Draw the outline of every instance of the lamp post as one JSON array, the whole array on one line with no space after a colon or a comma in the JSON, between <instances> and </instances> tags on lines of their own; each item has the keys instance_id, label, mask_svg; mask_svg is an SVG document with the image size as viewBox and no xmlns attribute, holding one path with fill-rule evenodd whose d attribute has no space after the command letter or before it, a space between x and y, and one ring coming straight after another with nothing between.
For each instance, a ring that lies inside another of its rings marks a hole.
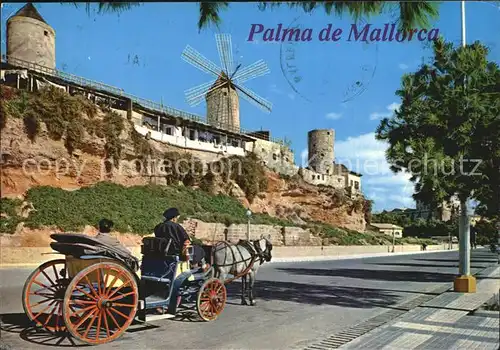
<instances>
[{"instance_id":1,"label":"lamp post","mask_svg":"<svg viewBox=\"0 0 500 350\"><path fill-rule=\"evenodd\" d=\"M247 218L248 219L247 222L247 239L249 242L250 238L250 219L252 215L252 213L249 208L246 212Z\"/></svg>"},{"instance_id":2,"label":"lamp post","mask_svg":"<svg viewBox=\"0 0 500 350\"><path fill-rule=\"evenodd\" d=\"M392 245L392 253L395 253L395 230L393 226L392 231L393 240Z\"/></svg>"},{"instance_id":3,"label":"lamp post","mask_svg":"<svg viewBox=\"0 0 500 350\"><path fill-rule=\"evenodd\" d=\"M476 292L476 278L470 274L470 231L469 220L468 199L461 198L460 202L459 241L459 276L454 281L454 291L457 292L472 293ZM465 1L461 0L461 26L462 32L461 41L462 47L466 47L466 32L465 9ZM466 87L466 80L464 77L464 90Z\"/></svg>"}]
</instances>

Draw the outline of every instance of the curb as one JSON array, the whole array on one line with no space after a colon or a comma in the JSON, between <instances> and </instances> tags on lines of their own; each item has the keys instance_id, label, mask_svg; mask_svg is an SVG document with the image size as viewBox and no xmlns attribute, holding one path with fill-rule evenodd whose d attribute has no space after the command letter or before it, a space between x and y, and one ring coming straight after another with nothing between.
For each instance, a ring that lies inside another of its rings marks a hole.
<instances>
[{"instance_id":1,"label":"curb","mask_svg":"<svg viewBox=\"0 0 500 350\"><path fill-rule=\"evenodd\" d=\"M458 251L458 249L453 249L449 250L443 250L421 251L408 252L388 253L359 254L344 255L324 256L296 257L298 258L273 258L270 263L295 262L304 262L325 261L344 260L370 258L376 257L399 256L421 254L425 254L447 252Z\"/></svg>"},{"instance_id":2,"label":"curb","mask_svg":"<svg viewBox=\"0 0 500 350\"><path fill-rule=\"evenodd\" d=\"M349 260L378 257L397 256L411 255L418 254L425 254L445 252L458 251L458 249L453 249L449 250L443 250L421 251L408 252L386 253L359 254L343 255L321 256L298 257L294 258L290 257L282 258L274 258L266 264L280 263L291 262L303 262L326 261L345 260ZM0 271L3 269L11 269L16 268L23 269L38 267L41 263L12 264L11 264L8 263L4 264L0 264Z\"/></svg>"}]
</instances>

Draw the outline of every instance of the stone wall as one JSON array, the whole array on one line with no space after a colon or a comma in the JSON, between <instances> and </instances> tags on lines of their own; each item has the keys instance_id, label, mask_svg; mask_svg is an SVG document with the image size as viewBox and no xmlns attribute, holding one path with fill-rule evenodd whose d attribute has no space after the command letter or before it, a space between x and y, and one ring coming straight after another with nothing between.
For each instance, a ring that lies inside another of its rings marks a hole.
<instances>
[{"instance_id":1,"label":"stone wall","mask_svg":"<svg viewBox=\"0 0 500 350\"><path fill-rule=\"evenodd\" d=\"M270 234L270 239L273 245L278 246L298 246L316 246L322 244L321 239L313 235L310 230L299 227L285 227L273 225L250 224L250 239L258 239L263 235L267 238ZM211 242L225 240L236 243L241 239L247 239L247 224L233 224L226 226L221 223L208 223L195 219L187 219L182 224L190 234L194 233L195 237L206 242Z\"/></svg>"},{"instance_id":2,"label":"stone wall","mask_svg":"<svg viewBox=\"0 0 500 350\"><path fill-rule=\"evenodd\" d=\"M299 168L294 164L294 155L292 151L286 147L274 142L258 139L257 139L251 144L247 144L246 150L255 154L258 158L262 160L267 167L277 173L289 176L297 174Z\"/></svg>"},{"instance_id":3,"label":"stone wall","mask_svg":"<svg viewBox=\"0 0 500 350\"><path fill-rule=\"evenodd\" d=\"M308 169L300 168L299 173L305 182L314 185L321 185L330 186L336 188L344 188L345 184L345 180L344 176L340 175L332 175L320 174L314 171Z\"/></svg>"},{"instance_id":4,"label":"stone wall","mask_svg":"<svg viewBox=\"0 0 500 350\"><path fill-rule=\"evenodd\" d=\"M283 239L282 228L281 226L263 225L250 225L250 240L260 239L261 234L270 239L271 243L276 246L283 246ZM230 242L237 243L241 239L247 239L247 224L231 224L227 229L227 240Z\"/></svg>"}]
</instances>

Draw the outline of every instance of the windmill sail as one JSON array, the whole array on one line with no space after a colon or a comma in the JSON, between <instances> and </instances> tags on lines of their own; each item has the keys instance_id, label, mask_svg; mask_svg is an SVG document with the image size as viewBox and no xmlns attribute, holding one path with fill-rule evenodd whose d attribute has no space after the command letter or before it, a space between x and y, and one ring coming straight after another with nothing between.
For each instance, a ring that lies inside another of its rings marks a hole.
<instances>
[{"instance_id":1,"label":"windmill sail","mask_svg":"<svg viewBox=\"0 0 500 350\"><path fill-rule=\"evenodd\" d=\"M251 90L241 84L245 82L269 73L270 71L266 63L262 60L257 61L249 66L242 68L240 63L235 69L233 60L231 36L227 34L216 34L216 42L221 68L193 48L188 45L181 55L182 59L204 72L217 78L184 91L187 102L193 107L201 103L205 97L207 104L207 120L209 124L229 130L234 131L239 131L240 122L239 119L239 103L238 96L240 96L261 109L266 112L270 112L272 108L272 104Z\"/></svg>"}]
</instances>

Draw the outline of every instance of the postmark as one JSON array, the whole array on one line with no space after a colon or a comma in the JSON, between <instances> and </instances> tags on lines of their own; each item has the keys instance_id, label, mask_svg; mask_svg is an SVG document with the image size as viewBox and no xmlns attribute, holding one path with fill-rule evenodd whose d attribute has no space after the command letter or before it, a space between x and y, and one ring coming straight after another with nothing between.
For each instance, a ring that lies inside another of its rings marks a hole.
<instances>
[{"instance_id":1,"label":"postmark","mask_svg":"<svg viewBox=\"0 0 500 350\"><path fill-rule=\"evenodd\" d=\"M280 64L282 73L292 90L299 96L309 102L315 102L326 99L330 102L337 103L346 103L353 100L363 94L369 87L376 74L378 62L378 43L348 43L340 41L336 43L323 43L315 40L307 42L284 41L280 43ZM347 57L339 57L338 50L339 45L351 45L357 61L362 63L353 64ZM288 26L288 28L303 30L307 28L318 27L308 24L304 16L298 16ZM344 73L349 71L349 81L340 83L339 74ZM368 22L364 19L359 19L358 24L363 25Z\"/></svg>"}]
</instances>

